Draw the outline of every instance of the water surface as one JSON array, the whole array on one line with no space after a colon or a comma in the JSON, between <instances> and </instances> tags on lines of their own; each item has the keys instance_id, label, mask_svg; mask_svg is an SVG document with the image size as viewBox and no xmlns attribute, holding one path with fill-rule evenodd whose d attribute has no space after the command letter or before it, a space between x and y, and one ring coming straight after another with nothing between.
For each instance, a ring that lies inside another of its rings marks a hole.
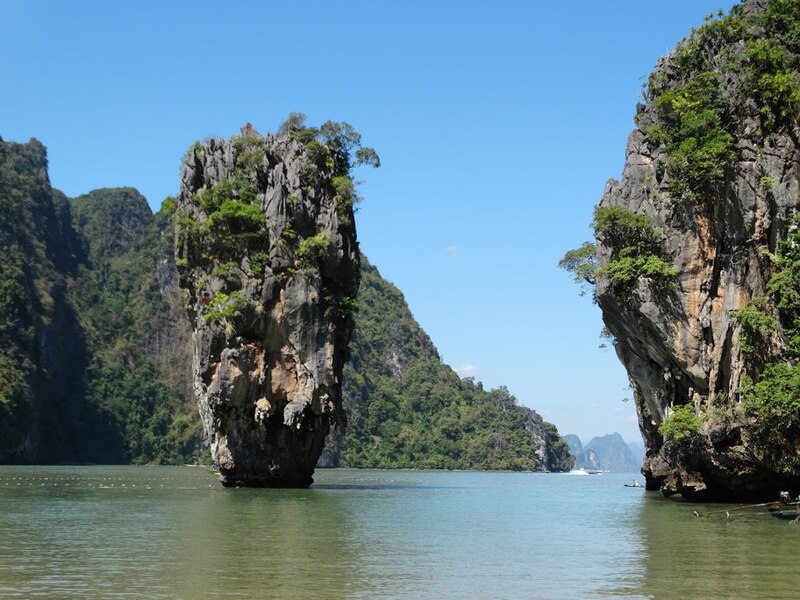
<instances>
[{"instance_id":1,"label":"water surface","mask_svg":"<svg viewBox=\"0 0 800 600\"><path fill-rule=\"evenodd\" d=\"M318 470L314 486L306 490L224 489L202 469L182 467L0 467L0 598L691 598L794 598L800 581L800 527L761 515L699 519L691 515L696 506L664 500L660 495L623 487L631 476L614 475L584 476L543 474L343 470Z\"/></svg>"}]
</instances>

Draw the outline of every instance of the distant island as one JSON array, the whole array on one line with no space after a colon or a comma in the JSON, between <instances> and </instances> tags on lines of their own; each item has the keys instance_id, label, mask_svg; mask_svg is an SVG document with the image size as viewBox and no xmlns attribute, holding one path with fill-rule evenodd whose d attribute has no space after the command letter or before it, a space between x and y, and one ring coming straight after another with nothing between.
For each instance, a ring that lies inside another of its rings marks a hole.
<instances>
[{"instance_id":1,"label":"distant island","mask_svg":"<svg viewBox=\"0 0 800 600\"><path fill-rule=\"evenodd\" d=\"M575 468L617 472L636 473L640 472L644 451L643 446L639 443L626 443L620 434L615 433L593 438L584 446L578 436L573 434L563 435L564 439L569 445L570 451L576 459Z\"/></svg>"}]
</instances>

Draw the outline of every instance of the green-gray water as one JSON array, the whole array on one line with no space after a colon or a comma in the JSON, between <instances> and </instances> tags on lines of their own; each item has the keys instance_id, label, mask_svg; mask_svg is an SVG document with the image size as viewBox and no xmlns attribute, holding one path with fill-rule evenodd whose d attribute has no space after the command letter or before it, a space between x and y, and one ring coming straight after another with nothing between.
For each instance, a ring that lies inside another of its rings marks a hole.
<instances>
[{"instance_id":1,"label":"green-gray water","mask_svg":"<svg viewBox=\"0 0 800 600\"><path fill-rule=\"evenodd\" d=\"M800 584L800 526L761 515L699 519L691 515L695 506L667 501L655 494L622 487L631 477L616 475L587 476L497 473L319 470L313 488L306 490L222 489L212 476L197 468L99 467L0 467L0 597L25 598L548 598L795 598Z\"/></svg>"}]
</instances>

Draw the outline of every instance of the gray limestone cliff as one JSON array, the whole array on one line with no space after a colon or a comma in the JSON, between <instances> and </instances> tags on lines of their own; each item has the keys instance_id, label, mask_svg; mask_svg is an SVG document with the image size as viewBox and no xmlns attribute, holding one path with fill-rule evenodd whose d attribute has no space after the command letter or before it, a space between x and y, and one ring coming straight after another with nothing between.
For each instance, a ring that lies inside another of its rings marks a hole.
<instances>
[{"instance_id":1,"label":"gray limestone cliff","mask_svg":"<svg viewBox=\"0 0 800 600\"><path fill-rule=\"evenodd\" d=\"M320 131L291 126L278 135L260 135L248 125L234 139L196 143L188 152L182 166L180 195L177 199L177 263L182 286L189 291L188 311L194 330L193 386L213 458L217 463L225 486L308 486L312 481L313 470L332 424L345 422L341 404L341 373L347 358L359 277L359 254L351 204L355 196L349 174L351 151L359 140L346 124L327 124Z\"/></svg>"},{"instance_id":2,"label":"gray limestone cliff","mask_svg":"<svg viewBox=\"0 0 800 600\"><path fill-rule=\"evenodd\" d=\"M793 416L779 423L776 395L764 387L771 382L771 364L790 371L798 361L790 349L795 308L777 288L775 275L789 268L791 243L782 245L797 227L800 163L797 122L800 2L751 1L693 31L671 54L660 61L650 79L645 103L638 106L635 130L630 134L621 181L609 180L595 216L597 259L596 298L632 384L646 452L643 468L648 487L699 499L774 498L780 489L800 490L800 471L797 461L800 434ZM798 397L796 386L787 394L786 407ZM777 423L769 433L766 423Z\"/></svg>"}]
</instances>

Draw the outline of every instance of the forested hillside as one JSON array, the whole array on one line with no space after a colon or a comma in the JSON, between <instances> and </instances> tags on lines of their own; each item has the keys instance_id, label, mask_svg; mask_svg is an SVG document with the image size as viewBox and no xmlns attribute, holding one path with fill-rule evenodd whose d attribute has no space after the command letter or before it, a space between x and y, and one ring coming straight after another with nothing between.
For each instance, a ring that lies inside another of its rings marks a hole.
<instances>
[{"instance_id":1,"label":"forested hillside","mask_svg":"<svg viewBox=\"0 0 800 600\"><path fill-rule=\"evenodd\" d=\"M351 359L344 374L345 400L349 424L345 435L335 431L323 460L330 464L361 467L413 467L470 469L569 470L573 463L568 448L552 424L544 422L536 412L522 405L503 387L488 391L470 379L462 379L441 360L431 340L414 319L400 291L381 277L377 269L362 257L362 277L355 331L351 344Z\"/></svg>"},{"instance_id":2,"label":"forested hillside","mask_svg":"<svg viewBox=\"0 0 800 600\"><path fill-rule=\"evenodd\" d=\"M144 197L132 188L95 190L71 202L74 226L85 246L87 259L79 268L71 296L88 339L90 356L87 373L89 402L109 413L111 427L122 444L121 455L124 461L171 463L188 461L197 457L201 447L201 430L188 382L188 372L191 355L188 346L189 332L174 274L172 213L173 205L169 202L154 216Z\"/></svg>"}]
</instances>

